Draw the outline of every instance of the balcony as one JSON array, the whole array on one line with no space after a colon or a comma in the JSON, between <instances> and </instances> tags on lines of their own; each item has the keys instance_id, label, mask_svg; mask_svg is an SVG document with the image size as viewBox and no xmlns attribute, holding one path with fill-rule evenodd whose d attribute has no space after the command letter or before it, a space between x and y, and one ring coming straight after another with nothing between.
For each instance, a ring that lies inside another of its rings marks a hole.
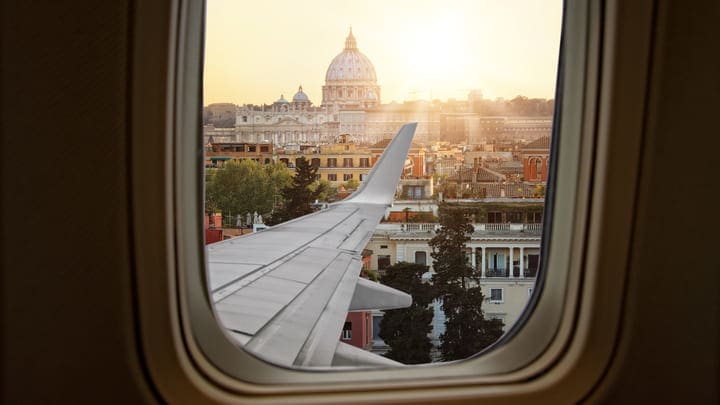
<instances>
[{"instance_id":1,"label":"balcony","mask_svg":"<svg viewBox=\"0 0 720 405\"><path fill-rule=\"evenodd\" d=\"M485 275L487 278L500 277L506 277L508 276L507 271L506 269L488 269L485 271Z\"/></svg>"},{"instance_id":2,"label":"balcony","mask_svg":"<svg viewBox=\"0 0 720 405\"><path fill-rule=\"evenodd\" d=\"M537 273L537 268L526 268L524 272L524 277L527 278L532 278L536 277Z\"/></svg>"}]
</instances>

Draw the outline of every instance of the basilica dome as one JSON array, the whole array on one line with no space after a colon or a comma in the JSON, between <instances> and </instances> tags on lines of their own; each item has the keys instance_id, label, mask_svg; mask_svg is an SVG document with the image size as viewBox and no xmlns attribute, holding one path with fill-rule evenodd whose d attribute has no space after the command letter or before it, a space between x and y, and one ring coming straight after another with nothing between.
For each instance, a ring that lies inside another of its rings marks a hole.
<instances>
[{"instance_id":1,"label":"basilica dome","mask_svg":"<svg viewBox=\"0 0 720 405\"><path fill-rule=\"evenodd\" d=\"M344 50L332 60L326 72L326 81L323 87L323 106L335 106L339 109L361 109L373 107L380 102L380 88L377 83L375 68L369 58L358 50L357 43L351 29L346 39Z\"/></svg>"},{"instance_id":2,"label":"basilica dome","mask_svg":"<svg viewBox=\"0 0 720 405\"><path fill-rule=\"evenodd\" d=\"M293 102L309 102L309 100L308 96L304 92L302 88L302 86L299 86L298 92L293 96Z\"/></svg>"},{"instance_id":3,"label":"basilica dome","mask_svg":"<svg viewBox=\"0 0 720 405\"><path fill-rule=\"evenodd\" d=\"M326 82L339 81L364 82L376 82L377 79L374 67L370 59L358 50L356 41L351 30L345 42L345 49L333 59L326 73Z\"/></svg>"}]
</instances>

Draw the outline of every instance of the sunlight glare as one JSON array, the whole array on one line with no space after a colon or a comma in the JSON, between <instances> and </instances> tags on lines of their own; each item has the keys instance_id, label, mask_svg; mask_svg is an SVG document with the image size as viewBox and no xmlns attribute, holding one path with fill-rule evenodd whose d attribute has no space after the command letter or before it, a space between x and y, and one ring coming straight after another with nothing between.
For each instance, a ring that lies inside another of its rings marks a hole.
<instances>
[{"instance_id":1,"label":"sunlight glare","mask_svg":"<svg viewBox=\"0 0 720 405\"><path fill-rule=\"evenodd\" d=\"M400 36L405 46L406 75L404 79L405 83L405 90L409 99L420 98L431 98L432 88L417 86L424 84L440 84L450 78L454 80L463 79L468 61L466 53L466 41L457 27L457 23L451 18L447 16L431 18L420 24L406 25Z\"/></svg>"}]
</instances>

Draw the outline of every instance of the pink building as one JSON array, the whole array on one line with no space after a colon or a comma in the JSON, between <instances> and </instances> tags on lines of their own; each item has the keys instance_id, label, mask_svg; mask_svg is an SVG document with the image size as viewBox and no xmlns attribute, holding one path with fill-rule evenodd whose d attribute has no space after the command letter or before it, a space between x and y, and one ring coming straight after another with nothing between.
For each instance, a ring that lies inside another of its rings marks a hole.
<instances>
[{"instance_id":1,"label":"pink building","mask_svg":"<svg viewBox=\"0 0 720 405\"><path fill-rule=\"evenodd\" d=\"M372 338L373 334L372 321L372 313L369 311L360 311L356 312L348 312L339 341L367 350L372 349ZM372 251L367 249L362 252L363 273L370 269L370 262L372 255Z\"/></svg>"}]
</instances>

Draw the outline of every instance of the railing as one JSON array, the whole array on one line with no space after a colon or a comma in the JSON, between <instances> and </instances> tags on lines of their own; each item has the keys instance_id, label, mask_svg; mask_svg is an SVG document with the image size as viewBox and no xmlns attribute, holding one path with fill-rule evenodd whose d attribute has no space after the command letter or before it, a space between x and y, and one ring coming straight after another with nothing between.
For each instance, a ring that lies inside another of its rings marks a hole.
<instances>
[{"instance_id":1,"label":"railing","mask_svg":"<svg viewBox=\"0 0 720 405\"><path fill-rule=\"evenodd\" d=\"M509 223L489 223L485 224L481 224L484 225L484 230L495 231L506 230L510 230L511 228L511 224Z\"/></svg>"},{"instance_id":2,"label":"railing","mask_svg":"<svg viewBox=\"0 0 720 405\"><path fill-rule=\"evenodd\" d=\"M533 231L542 230L542 224L501 223L474 223L473 226L476 231ZM434 232L440 229L441 225L438 223L387 223L381 223L377 230L381 230L407 232Z\"/></svg>"},{"instance_id":3,"label":"railing","mask_svg":"<svg viewBox=\"0 0 720 405\"><path fill-rule=\"evenodd\" d=\"M524 277L528 278L532 278L536 277L537 273L537 268L532 268L534 269L526 268L524 272Z\"/></svg>"},{"instance_id":4,"label":"railing","mask_svg":"<svg viewBox=\"0 0 720 405\"><path fill-rule=\"evenodd\" d=\"M485 273L486 278L487 277L507 277L507 270L505 269L487 269Z\"/></svg>"},{"instance_id":5,"label":"railing","mask_svg":"<svg viewBox=\"0 0 720 405\"><path fill-rule=\"evenodd\" d=\"M438 230L441 226L439 224L431 223L404 223L404 231L411 232L429 232Z\"/></svg>"}]
</instances>

